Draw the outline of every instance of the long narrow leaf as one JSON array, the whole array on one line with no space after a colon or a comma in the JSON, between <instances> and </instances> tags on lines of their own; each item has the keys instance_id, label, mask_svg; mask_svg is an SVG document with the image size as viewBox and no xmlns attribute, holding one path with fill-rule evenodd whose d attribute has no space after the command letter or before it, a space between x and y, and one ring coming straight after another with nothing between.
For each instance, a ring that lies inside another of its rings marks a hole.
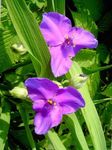
<instances>
[{"instance_id":1,"label":"long narrow leaf","mask_svg":"<svg viewBox=\"0 0 112 150\"><path fill-rule=\"evenodd\" d=\"M8 10L10 16L16 31L20 39L23 43L26 48L27 48L29 53L30 53L33 64L37 74L40 76L49 76L50 69L49 64L50 57L48 49L46 44L44 40L42 35L41 34L38 23L36 21L31 13L28 9L24 1L24 0L5 0Z\"/></svg>"},{"instance_id":2,"label":"long narrow leaf","mask_svg":"<svg viewBox=\"0 0 112 150\"><path fill-rule=\"evenodd\" d=\"M67 126L71 132L72 137L74 141L74 143L76 147L77 150L89 150L87 143L85 139L84 134L82 130L81 125L80 126L77 116L75 114L71 114L67 116L66 116L64 120L67 125Z\"/></svg>"},{"instance_id":3,"label":"long narrow leaf","mask_svg":"<svg viewBox=\"0 0 112 150\"><path fill-rule=\"evenodd\" d=\"M55 150L66 150L66 148L65 148L57 134L57 132L56 134L53 130L48 132L48 137L52 144Z\"/></svg>"},{"instance_id":4,"label":"long narrow leaf","mask_svg":"<svg viewBox=\"0 0 112 150\"><path fill-rule=\"evenodd\" d=\"M5 142L6 144L7 136L8 132L10 123L10 107L8 103L3 99L2 106L2 111L0 115L0 150L4 150Z\"/></svg>"},{"instance_id":5,"label":"long narrow leaf","mask_svg":"<svg viewBox=\"0 0 112 150\"><path fill-rule=\"evenodd\" d=\"M100 120L95 107L90 96L88 89L87 84L86 84L81 88L79 90L85 100L86 104L85 108L82 109L82 113L84 117L86 123L89 131L90 133L94 148L96 149L94 150L106 150L106 144L103 131ZM74 63L69 73L72 78L75 74L79 73L80 74L82 73L81 69L77 63L75 61Z\"/></svg>"},{"instance_id":6,"label":"long narrow leaf","mask_svg":"<svg viewBox=\"0 0 112 150\"><path fill-rule=\"evenodd\" d=\"M47 0L47 10L49 11L53 11L63 14L65 14L65 0Z\"/></svg>"},{"instance_id":7,"label":"long narrow leaf","mask_svg":"<svg viewBox=\"0 0 112 150\"><path fill-rule=\"evenodd\" d=\"M29 124L28 126L29 122L29 117L27 112L22 104L18 105L17 107L19 111L24 124L27 136L32 150L36 150L35 144L33 138L32 134L29 128Z\"/></svg>"}]
</instances>

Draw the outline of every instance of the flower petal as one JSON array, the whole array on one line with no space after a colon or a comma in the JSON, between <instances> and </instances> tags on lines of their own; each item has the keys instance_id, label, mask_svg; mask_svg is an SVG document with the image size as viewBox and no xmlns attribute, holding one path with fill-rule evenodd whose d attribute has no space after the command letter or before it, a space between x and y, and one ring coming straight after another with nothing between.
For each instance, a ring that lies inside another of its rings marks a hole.
<instances>
[{"instance_id":1,"label":"flower petal","mask_svg":"<svg viewBox=\"0 0 112 150\"><path fill-rule=\"evenodd\" d=\"M36 114L34 119L35 131L36 134L46 134L51 127L51 121L47 113L45 112L40 112Z\"/></svg>"},{"instance_id":2,"label":"flower petal","mask_svg":"<svg viewBox=\"0 0 112 150\"><path fill-rule=\"evenodd\" d=\"M66 56L65 58L65 53L64 55L61 49L61 46L57 46L59 47L54 47L50 48L51 58L51 68L53 73L55 77L61 76L67 73L69 70L72 64L72 62L69 56L68 57Z\"/></svg>"},{"instance_id":3,"label":"flower petal","mask_svg":"<svg viewBox=\"0 0 112 150\"><path fill-rule=\"evenodd\" d=\"M40 29L47 43L51 46L59 45L61 41L62 43L64 39L64 36L66 36L71 28L71 21L65 16L61 14L54 12L48 12L50 13L45 13L44 12L42 21L40 25Z\"/></svg>"},{"instance_id":4,"label":"flower petal","mask_svg":"<svg viewBox=\"0 0 112 150\"><path fill-rule=\"evenodd\" d=\"M78 27L73 27L69 33L69 35L73 40L74 46L75 46L77 47L73 50L76 50L77 53L78 51L79 50L83 48L96 48L98 44L98 42L92 33L90 33L90 32Z\"/></svg>"},{"instance_id":5,"label":"flower petal","mask_svg":"<svg viewBox=\"0 0 112 150\"><path fill-rule=\"evenodd\" d=\"M53 107L52 112L49 113L51 114L49 114L52 121L52 123L51 128L56 126L59 125L62 119L62 111L61 107L57 104L57 105Z\"/></svg>"},{"instance_id":6,"label":"flower petal","mask_svg":"<svg viewBox=\"0 0 112 150\"><path fill-rule=\"evenodd\" d=\"M54 100L62 107L63 113L64 114L72 113L76 111L80 108L85 106L85 104L84 100L81 95L77 90L72 87L65 87L67 88L59 89L57 93L57 96L54 97Z\"/></svg>"},{"instance_id":7,"label":"flower petal","mask_svg":"<svg viewBox=\"0 0 112 150\"><path fill-rule=\"evenodd\" d=\"M44 100L37 100L33 102L33 110L37 112L41 111L45 105L46 103L46 101Z\"/></svg>"},{"instance_id":8,"label":"flower petal","mask_svg":"<svg viewBox=\"0 0 112 150\"><path fill-rule=\"evenodd\" d=\"M27 86L28 91L28 95L31 99L32 101L43 100L47 100L53 97L58 89L58 86L56 84L49 80L45 78L30 78L26 80L25 83L26 88Z\"/></svg>"},{"instance_id":9,"label":"flower petal","mask_svg":"<svg viewBox=\"0 0 112 150\"><path fill-rule=\"evenodd\" d=\"M49 108L48 110L44 108L41 112L37 113L34 119L35 131L35 133L40 134L46 134L50 128L54 127L55 126L56 126L61 122L62 118L61 108L57 106L52 107L49 111Z\"/></svg>"}]
</instances>

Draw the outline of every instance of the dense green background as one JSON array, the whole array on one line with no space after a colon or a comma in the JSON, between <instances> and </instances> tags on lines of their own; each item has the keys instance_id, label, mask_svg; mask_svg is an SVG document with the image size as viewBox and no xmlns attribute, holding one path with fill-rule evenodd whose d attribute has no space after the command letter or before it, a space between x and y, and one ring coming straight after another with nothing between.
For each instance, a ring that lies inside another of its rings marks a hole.
<instances>
[{"instance_id":1,"label":"dense green background","mask_svg":"<svg viewBox=\"0 0 112 150\"><path fill-rule=\"evenodd\" d=\"M0 146L0 150L27 150L31 149L50 150L54 149L59 150L67 149L68 150L102 150L111 149L112 127L112 72L111 68L112 56L112 7L111 0L107 2L106 0L58 0L2 0L0 30L0 101ZM74 78L75 74L83 72L88 75L88 82L81 88L79 90L85 99L86 103L86 107L74 114L64 116L62 123L50 131L44 136L36 135L34 132L33 120L34 116L31 106L32 105L29 99L22 99L10 94L10 90L17 86L23 87L25 79L36 76L45 77L59 81L65 86L67 85L66 81ZM90 31L95 35L99 43L97 49L91 50L89 49L81 50L73 60L73 65L68 74L65 76L55 79L52 74L50 68L50 57L48 49L39 29L39 24L41 21L43 12L54 11L64 14L72 20L73 26L78 26ZM19 49L17 45L14 48L14 44L23 44L24 48Z\"/></svg>"}]
</instances>

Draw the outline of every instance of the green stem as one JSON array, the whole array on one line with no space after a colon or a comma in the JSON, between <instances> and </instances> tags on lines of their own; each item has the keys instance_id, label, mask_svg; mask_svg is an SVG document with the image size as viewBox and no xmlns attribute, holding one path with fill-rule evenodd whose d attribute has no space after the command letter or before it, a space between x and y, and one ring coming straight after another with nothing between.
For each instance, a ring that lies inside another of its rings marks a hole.
<instances>
[{"instance_id":1,"label":"green stem","mask_svg":"<svg viewBox=\"0 0 112 150\"><path fill-rule=\"evenodd\" d=\"M82 68L84 72L85 73L89 75L90 74L91 74L101 71L106 70L110 68L112 68L112 65L106 65L108 66L99 67L95 69L90 69Z\"/></svg>"},{"instance_id":2,"label":"green stem","mask_svg":"<svg viewBox=\"0 0 112 150\"><path fill-rule=\"evenodd\" d=\"M109 101L112 101L112 98L103 98L105 99L93 100L94 104L98 104Z\"/></svg>"},{"instance_id":3,"label":"green stem","mask_svg":"<svg viewBox=\"0 0 112 150\"><path fill-rule=\"evenodd\" d=\"M23 104L19 104L17 107L19 111L24 124L26 132L28 139L30 145L32 150L36 150L35 142L34 142L32 134L30 128L29 130L29 125L28 124L29 120L28 113L27 113Z\"/></svg>"}]
</instances>

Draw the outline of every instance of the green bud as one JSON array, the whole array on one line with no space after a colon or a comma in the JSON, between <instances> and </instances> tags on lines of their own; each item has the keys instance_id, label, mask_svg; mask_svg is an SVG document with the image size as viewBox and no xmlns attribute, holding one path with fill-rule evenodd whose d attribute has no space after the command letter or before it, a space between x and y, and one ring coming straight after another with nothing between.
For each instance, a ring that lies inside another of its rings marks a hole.
<instances>
[{"instance_id":1,"label":"green bud","mask_svg":"<svg viewBox=\"0 0 112 150\"><path fill-rule=\"evenodd\" d=\"M16 43L12 45L12 48L17 52L21 54L19 55L24 55L27 51L27 49L20 43Z\"/></svg>"},{"instance_id":2,"label":"green bud","mask_svg":"<svg viewBox=\"0 0 112 150\"><path fill-rule=\"evenodd\" d=\"M74 87L78 89L82 87L85 82L87 81L88 77L86 74L76 74L75 76L70 79L70 84L74 86Z\"/></svg>"},{"instance_id":3,"label":"green bud","mask_svg":"<svg viewBox=\"0 0 112 150\"><path fill-rule=\"evenodd\" d=\"M28 94L27 91L27 89L22 87L14 87L13 89L9 91L11 95L12 96L16 98L22 99L26 99Z\"/></svg>"}]
</instances>

